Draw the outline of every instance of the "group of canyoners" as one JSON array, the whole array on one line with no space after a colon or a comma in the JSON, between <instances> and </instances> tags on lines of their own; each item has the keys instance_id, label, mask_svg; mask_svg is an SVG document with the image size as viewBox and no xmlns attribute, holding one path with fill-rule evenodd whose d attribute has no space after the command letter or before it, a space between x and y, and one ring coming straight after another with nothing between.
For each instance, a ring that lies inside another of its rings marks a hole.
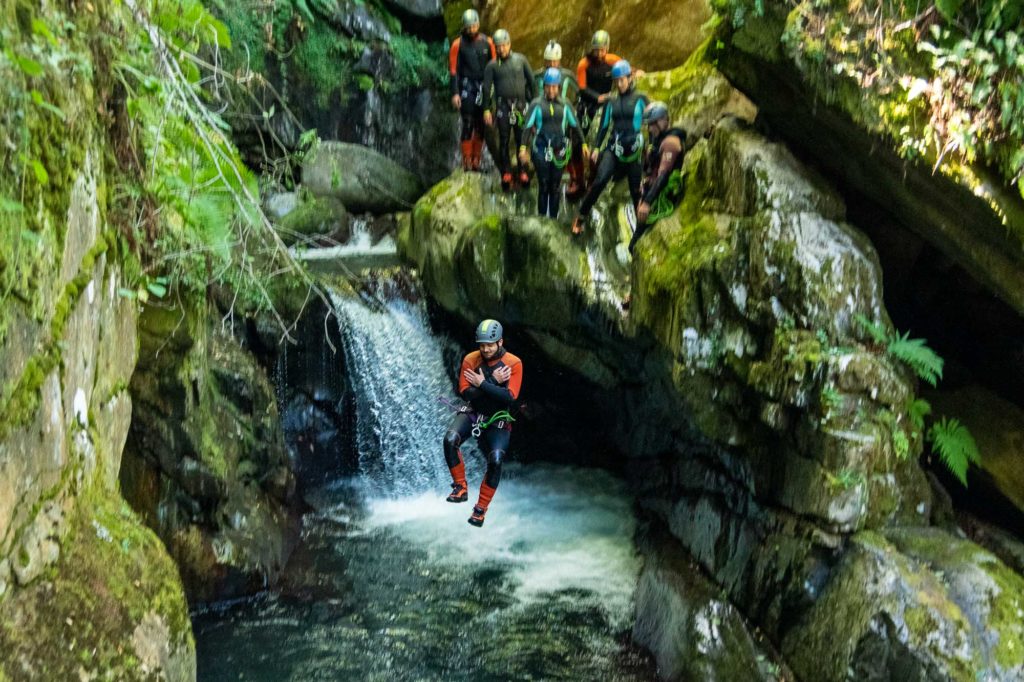
<instances>
[{"instance_id":1,"label":"group of canyoners","mask_svg":"<svg viewBox=\"0 0 1024 682\"><path fill-rule=\"evenodd\" d=\"M575 74L561 65L562 48L555 40L548 43L543 54L544 68L533 72L525 55L512 51L509 31L498 29L491 38L481 32L478 12L470 8L462 15L462 31L450 47L449 64L452 104L461 114L461 149L463 170L479 171L486 127L496 127L497 148L492 151L504 190L528 186L530 179L528 167L531 160L538 186L538 214L556 218L560 207L562 174L567 166L570 177L566 194L572 200L584 195L572 224L572 234L582 234L597 199L610 181L627 178L637 223L629 247L630 253L648 227L673 209L673 199L679 189L679 174L686 145L686 132L671 125L668 107L663 102L652 102L635 88L634 79L644 74L610 51L610 36L601 29L593 35L590 52L580 59ZM590 149L587 145L593 122L599 121Z\"/></svg>"}]
</instances>

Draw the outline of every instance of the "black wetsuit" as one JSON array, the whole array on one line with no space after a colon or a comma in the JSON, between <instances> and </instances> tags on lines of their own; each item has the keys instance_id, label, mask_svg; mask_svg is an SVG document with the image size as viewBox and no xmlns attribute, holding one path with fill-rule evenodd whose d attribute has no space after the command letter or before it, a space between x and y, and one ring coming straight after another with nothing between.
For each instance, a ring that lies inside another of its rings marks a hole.
<instances>
[{"instance_id":1,"label":"black wetsuit","mask_svg":"<svg viewBox=\"0 0 1024 682\"><path fill-rule=\"evenodd\" d=\"M681 168L685 151L686 132L679 128L668 128L652 141L651 148L643 163L644 179L642 201L653 209L660 194L664 191L673 172ZM649 220L639 221L629 244L629 250L632 254L637 242L653 222ZM673 144L671 150L666 149L664 144L669 137L677 137L679 149L675 150Z\"/></svg>"},{"instance_id":2,"label":"black wetsuit","mask_svg":"<svg viewBox=\"0 0 1024 682\"><path fill-rule=\"evenodd\" d=\"M486 362L479 351L471 352L464 358L460 369L459 384L460 395L475 414L488 418L500 411L511 409L518 396L522 378L522 362L518 357L501 348L495 358ZM487 458L487 470L481 489L481 502L477 505L486 508L500 480L502 461L509 448L511 425L508 421L498 421L483 430L477 442ZM472 433L473 421L467 413L460 413L455 416L445 436L443 446L446 461L456 483L465 481L464 463L459 447ZM481 370L486 378L480 387L472 387L464 377L463 372L468 369L472 371ZM505 384L499 384L493 377L494 371L506 365L512 369L512 375Z\"/></svg>"},{"instance_id":3,"label":"black wetsuit","mask_svg":"<svg viewBox=\"0 0 1024 682\"><path fill-rule=\"evenodd\" d=\"M569 162L573 146L581 148L582 138L576 118L570 105L561 98L550 100L542 97L533 101L527 113L523 145L530 148L538 182L538 212L540 216L557 217L561 197L560 186L563 170Z\"/></svg>"},{"instance_id":4,"label":"black wetsuit","mask_svg":"<svg viewBox=\"0 0 1024 682\"><path fill-rule=\"evenodd\" d=\"M612 89L614 81L611 75L612 66L620 60L619 56L608 52L603 59L598 59L591 54L584 56L577 65L576 83L579 89L579 99L577 109L581 128L586 136L601 104L597 101L601 95L608 94Z\"/></svg>"},{"instance_id":5,"label":"black wetsuit","mask_svg":"<svg viewBox=\"0 0 1024 682\"><path fill-rule=\"evenodd\" d=\"M596 140L596 147L603 147L599 157L597 171L592 186L580 205L580 215L586 219L601 193L612 179L628 178L630 193L634 206L639 202L642 173L641 158L644 142L642 129L644 108L647 104L647 97L631 86L629 90L608 100L603 111L601 125Z\"/></svg>"},{"instance_id":6,"label":"black wetsuit","mask_svg":"<svg viewBox=\"0 0 1024 682\"><path fill-rule=\"evenodd\" d=\"M490 111L494 117L498 135L498 152L495 160L500 173L504 174L511 171L509 138L514 135L515 145L512 149L518 149L522 142L523 121L522 116L528 104L536 95L535 85L528 61L522 54L511 51L506 59L498 57L487 64L484 74L483 87L483 105L485 111ZM523 170L522 165L518 164L519 170Z\"/></svg>"},{"instance_id":7,"label":"black wetsuit","mask_svg":"<svg viewBox=\"0 0 1024 682\"><path fill-rule=\"evenodd\" d=\"M452 95L459 94L462 100L460 111L462 126L461 140L467 141L476 133L482 140L483 124L483 84L485 68L494 55L494 47L490 38L482 33L477 33L472 39L463 32L452 44L449 55L450 89Z\"/></svg>"}]
</instances>

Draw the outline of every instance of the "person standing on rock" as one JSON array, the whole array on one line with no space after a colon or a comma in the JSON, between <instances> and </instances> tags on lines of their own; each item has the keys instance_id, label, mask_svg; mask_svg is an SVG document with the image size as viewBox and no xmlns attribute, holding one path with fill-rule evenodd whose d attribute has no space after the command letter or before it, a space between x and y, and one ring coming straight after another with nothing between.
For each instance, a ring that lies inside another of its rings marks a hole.
<instances>
[{"instance_id":1,"label":"person standing on rock","mask_svg":"<svg viewBox=\"0 0 1024 682\"><path fill-rule=\"evenodd\" d=\"M459 503L468 501L468 489L464 460L459 446L471 435L477 437L479 446L486 456L487 469L479 490L479 497L468 522L477 527L482 526L489 506L500 480L502 461L508 451L510 441L511 417L508 412L519 396L523 373L521 359L504 349L503 326L493 318L480 322L474 336L479 349L466 355L462 361L458 381L459 396L469 405L456 414L445 435L443 445L445 458L453 479L451 494L447 498L448 502Z\"/></svg>"},{"instance_id":2,"label":"person standing on rock","mask_svg":"<svg viewBox=\"0 0 1024 682\"><path fill-rule=\"evenodd\" d=\"M498 136L498 147L496 161L504 190L510 189L513 181L510 153L510 137L514 137L516 150L521 144L523 131L523 114L528 105L536 96L536 89L531 68L525 56L520 53L512 52L510 35L505 29L498 29L494 35L494 42L497 52L496 58L487 64L484 72L483 91L484 122L488 127L496 125ZM525 163L519 162L517 182L522 186L528 185L529 179Z\"/></svg>"},{"instance_id":3,"label":"person standing on rock","mask_svg":"<svg viewBox=\"0 0 1024 682\"><path fill-rule=\"evenodd\" d=\"M671 126L667 105L662 102L651 102L644 111L644 123L646 124L651 145L643 164L642 197L636 209L637 225L629 244L629 253L633 253L637 242L652 224L674 209L675 199L681 189L681 170L687 135L684 129Z\"/></svg>"},{"instance_id":4,"label":"person standing on rock","mask_svg":"<svg viewBox=\"0 0 1024 682\"><path fill-rule=\"evenodd\" d=\"M561 66L562 50L561 45L552 39L545 48L543 55L544 63L544 68L535 72L535 79L538 85L542 90L544 77L548 69L555 68L561 73L561 97L568 106L577 107L579 99L579 88L574 72ZM573 145L568 167L570 180L567 193L570 198L576 198L582 187L584 172L584 159L580 146Z\"/></svg>"},{"instance_id":5,"label":"person standing on rock","mask_svg":"<svg viewBox=\"0 0 1024 682\"><path fill-rule=\"evenodd\" d=\"M486 65L496 56L495 47L491 39L479 31L479 15L475 10L467 9L462 16L462 33L452 43L449 53L449 64L451 96L452 106L461 113L461 149L463 169L479 171L483 147L483 82Z\"/></svg>"},{"instance_id":6,"label":"person standing on rock","mask_svg":"<svg viewBox=\"0 0 1024 682\"><path fill-rule=\"evenodd\" d=\"M607 31L599 30L592 36L591 51L580 59L577 65L576 79L579 89L579 105L577 111L584 135L589 133L591 123L594 119L599 108L609 99L613 84L612 67L622 58L609 52L610 37Z\"/></svg>"},{"instance_id":7,"label":"person standing on rock","mask_svg":"<svg viewBox=\"0 0 1024 682\"><path fill-rule=\"evenodd\" d=\"M614 65L611 72L617 93L604 107L594 149L591 153L591 161L597 168L593 183L582 202L572 228L573 234L580 234L584 229L592 209L603 190L612 179L628 178L630 193L634 207L639 203L642 173L641 158L644 149L643 118L645 108L648 102L646 95L637 91L634 84L630 64L623 59Z\"/></svg>"},{"instance_id":8,"label":"person standing on rock","mask_svg":"<svg viewBox=\"0 0 1024 682\"><path fill-rule=\"evenodd\" d=\"M557 218L561 195L560 187L563 170L570 160L575 146L580 154L586 153L578 123L569 104L559 95L562 90L562 74L558 68L551 67L546 70L543 80L543 97L534 100L528 111L523 140L519 150L520 161L524 164L527 157L528 149L532 149L532 158L538 182L538 215Z\"/></svg>"}]
</instances>

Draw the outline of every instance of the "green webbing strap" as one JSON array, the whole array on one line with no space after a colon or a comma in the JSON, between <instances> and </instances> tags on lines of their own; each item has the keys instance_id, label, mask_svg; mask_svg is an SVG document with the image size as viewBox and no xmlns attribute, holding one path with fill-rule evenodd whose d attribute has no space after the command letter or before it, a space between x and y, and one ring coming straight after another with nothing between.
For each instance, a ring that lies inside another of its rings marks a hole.
<instances>
[{"instance_id":1,"label":"green webbing strap","mask_svg":"<svg viewBox=\"0 0 1024 682\"><path fill-rule=\"evenodd\" d=\"M489 419L478 424L479 428L483 429L488 427L497 421L502 421L514 422L515 420L507 410L501 410L501 411L494 413Z\"/></svg>"},{"instance_id":2,"label":"green webbing strap","mask_svg":"<svg viewBox=\"0 0 1024 682\"><path fill-rule=\"evenodd\" d=\"M670 216L675 209L675 203L668 197L678 195L682 182L682 177L680 172L677 168L671 174L666 185L656 198L652 206L646 222L648 225L652 225L661 219Z\"/></svg>"},{"instance_id":3,"label":"green webbing strap","mask_svg":"<svg viewBox=\"0 0 1024 682\"><path fill-rule=\"evenodd\" d=\"M553 154L552 162L556 168L562 169L566 167L571 159L572 149L571 144L567 144L565 148L565 152L560 163L559 158L557 154Z\"/></svg>"}]
</instances>

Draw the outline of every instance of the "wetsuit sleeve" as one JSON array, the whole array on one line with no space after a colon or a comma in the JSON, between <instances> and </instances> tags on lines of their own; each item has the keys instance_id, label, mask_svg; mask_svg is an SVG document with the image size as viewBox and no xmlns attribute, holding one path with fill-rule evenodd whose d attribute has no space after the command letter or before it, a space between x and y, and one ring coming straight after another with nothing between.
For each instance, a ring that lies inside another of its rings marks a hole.
<instances>
[{"instance_id":1,"label":"wetsuit sleeve","mask_svg":"<svg viewBox=\"0 0 1024 682\"><path fill-rule=\"evenodd\" d=\"M522 362L516 362L511 368L511 374L507 388L513 400L518 399L521 387L523 373Z\"/></svg>"},{"instance_id":2,"label":"wetsuit sleeve","mask_svg":"<svg viewBox=\"0 0 1024 682\"><path fill-rule=\"evenodd\" d=\"M449 51L450 90L452 95L457 94L459 90L458 77L458 64L459 52L461 44L461 36L453 41Z\"/></svg>"},{"instance_id":3,"label":"wetsuit sleeve","mask_svg":"<svg viewBox=\"0 0 1024 682\"><path fill-rule=\"evenodd\" d=\"M496 59L496 48L492 38L488 37L487 39L489 47L491 60Z\"/></svg>"},{"instance_id":4,"label":"wetsuit sleeve","mask_svg":"<svg viewBox=\"0 0 1024 682\"><path fill-rule=\"evenodd\" d=\"M504 402L509 405L518 398L522 380L522 362L517 362L511 366L511 375L506 386L501 386L489 381L482 383L480 387L484 394L493 399Z\"/></svg>"},{"instance_id":5,"label":"wetsuit sleeve","mask_svg":"<svg viewBox=\"0 0 1024 682\"><path fill-rule=\"evenodd\" d=\"M540 126L541 106L537 101L531 103L525 121L521 148L525 149L529 149Z\"/></svg>"},{"instance_id":6,"label":"wetsuit sleeve","mask_svg":"<svg viewBox=\"0 0 1024 682\"><path fill-rule=\"evenodd\" d=\"M483 393L480 388L471 386L463 374L467 370L474 370L475 368L469 360L469 355L463 359L459 372L458 381L458 389L460 397L464 400L468 402L480 397Z\"/></svg>"},{"instance_id":7,"label":"wetsuit sleeve","mask_svg":"<svg viewBox=\"0 0 1024 682\"><path fill-rule=\"evenodd\" d=\"M676 136L670 136L665 138L660 147L660 162L655 177L649 181L649 187L643 197L643 201L651 205L665 186L678 157L682 152L682 148Z\"/></svg>"},{"instance_id":8,"label":"wetsuit sleeve","mask_svg":"<svg viewBox=\"0 0 1024 682\"><path fill-rule=\"evenodd\" d=\"M596 103L598 94L587 87L587 69L588 61L587 57L583 57L578 63L577 67L576 78L581 98L592 103Z\"/></svg>"},{"instance_id":9,"label":"wetsuit sleeve","mask_svg":"<svg viewBox=\"0 0 1024 682\"><path fill-rule=\"evenodd\" d=\"M486 65L484 72L484 76L482 90L482 103L484 111L491 111L491 107L492 101L491 92L494 81L494 74L497 62L493 60Z\"/></svg>"},{"instance_id":10,"label":"wetsuit sleeve","mask_svg":"<svg viewBox=\"0 0 1024 682\"><path fill-rule=\"evenodd\" d=\"M522 59L522 65L525 82L526 92L526 101L529 102L537 97L536 83L533 77L533 73L528 60L525 56Z\"/></svg>"},{"instance_id":11,"label":"wetsuit sleeve","mask_svg":"<svg viewBox=\"0 0 1024 682\"><path fill-rule=\"evenodd\" d=\"M645 95L639 95L636 100L634 111L634 130L638 132L643 131L643 114L648 102Z\"/></svg>"}]
</instances>

